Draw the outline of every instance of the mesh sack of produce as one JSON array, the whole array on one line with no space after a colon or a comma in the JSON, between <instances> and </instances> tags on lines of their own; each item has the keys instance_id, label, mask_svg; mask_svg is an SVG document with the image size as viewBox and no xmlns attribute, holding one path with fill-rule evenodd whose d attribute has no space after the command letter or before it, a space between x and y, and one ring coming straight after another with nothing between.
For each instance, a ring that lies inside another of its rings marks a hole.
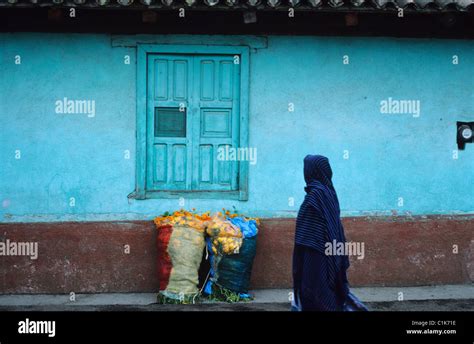
<instances>
[{"instance_id":1,"label":"mesh sack of produce","mask_svg":"<svg viewBox=\"0 0 474 344\"><path fill-rule=\"evenodd\" d=\"M211 278L205 287L205 293L208 294L227 301L238 301L244 299L249 298L248 291L253 263L256 253L256 246L258 229L256 220L250 219L243 217L234 217L228 219L233 225L237 227L242 234L243 240L238 252L230 252L226 254L221 254L213 249L210 259L211 261L211 270L210 274ZM212 241L208 240L208 247L211 247Z\"/></svg>"},{"instance_id":2,"label":"mesh sack of produce","mask_svg":"<svg viewBox=\"0 0 474 344\"><path fill-rule=\"evenodd\" d=\"M221 213L216 213L207 223L206 231L211 241L211 245L209 245L210 250L216 255L224 255L234 253L238 253L242 242L243 235L239 228L234 225L224 217Z\"/></svg>"},{"instance_id":3,"label":"mesh sack of produce","mask_svg":"<svg viewBox=\"0 0 474 344\"><path fill-rule=\"evenodd\" d=\"M158 259L157 263L159 282L159 290L158 301L164 303L185 303L194 302L199 293L197 286L199 281L198 272L205 246L205 234L206 218L202 216L183 211L178 211L172 214L158 217L154 220L157 227L157 237Z\"/></svg>"}]
</instances>

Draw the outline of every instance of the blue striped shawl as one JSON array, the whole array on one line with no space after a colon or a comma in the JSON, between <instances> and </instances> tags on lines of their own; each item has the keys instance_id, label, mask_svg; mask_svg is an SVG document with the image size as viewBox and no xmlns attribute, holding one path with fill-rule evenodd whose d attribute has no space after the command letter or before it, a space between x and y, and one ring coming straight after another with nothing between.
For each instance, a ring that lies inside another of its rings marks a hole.
<instances>
[{"instance_id":1,"label":"blue striped shawl","mask_svg":"<svg viewBox=\"0 0 474 344\"><path fill-rule=\"evenodd\" d=\"M304 160L304 173L306 184L305 190L306 194L305 198L300 208L296 223L295 244L310 247L325 255L325 244L334 240L344 243L346 241L343 227L340 217L340 208L336 192L332 183L332 171L328 160L326 157L318 155L307 155ZM347 256L329 256L329 269L330 279L334 278L340 269L347 269L349 266L349 260Z\"/></svg>"}]
</instances>

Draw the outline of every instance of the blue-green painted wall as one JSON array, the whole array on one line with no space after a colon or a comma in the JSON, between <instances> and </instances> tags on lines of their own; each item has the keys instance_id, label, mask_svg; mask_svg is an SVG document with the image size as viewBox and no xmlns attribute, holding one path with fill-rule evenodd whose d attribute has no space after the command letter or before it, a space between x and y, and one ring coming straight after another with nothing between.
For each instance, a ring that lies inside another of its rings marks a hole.
<instances>
[{"instance_id":1,"label":"blue-green painted wall","mask_svg":"<svg viewBox=\"0 0 474 344\"><path fill-rule=\"evenodd\" d=\"M327 154L332 164L343 215L386 214L441 214L474 213L474 144L468 145L454 160L456 121L474 121L474 46L473 41L422 39L268 36L250 52L249 129L250 147L257 148L257 164L249 166L249 200L244 202L219 200L186 200L185 207L204 211L236 206L239 211L263 217L294 216L303 197L302 158L309 153ZM127 196L135 186L136 68L135 47L116 46L108 34L0 34L0 221L116 220L149 218L164 211L180 208L178 199L128 200ZM55 100L64 99L87 99L96 101L96 116L55 114ZM381 114L380 101L390 98L402 100L420 100L421 114L417 119L409 114ZM196 45L196 37L167 37L166 42L188 42ZM222 44L233 39L205 37L204 42ZM124 64L125 55L131 56L131 64ZM459 58L459 64L453 64L453 54ZM343 64L344 55L349 56L349 64ZM130 159L125 159L125 150L130 150ZM70 197L75 197L75 206L70 206ZM293 102L294 112L287 111ZM350 157L344 160L345 149Z\"/></svg>"}]
</instances>

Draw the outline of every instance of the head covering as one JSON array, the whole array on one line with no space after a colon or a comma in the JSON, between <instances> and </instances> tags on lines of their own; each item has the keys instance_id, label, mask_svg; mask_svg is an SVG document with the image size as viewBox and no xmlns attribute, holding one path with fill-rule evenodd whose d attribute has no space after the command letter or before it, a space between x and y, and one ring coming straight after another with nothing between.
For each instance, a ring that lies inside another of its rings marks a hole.
<instances>
[{"instance_id":1,"label":"head covering","mask_svg":"<svg viewBox=\"0 0 474 344\"><path fill-rule=\"evenodd\" d=\"M337 195L332 182L332 170L330 166L328 158L320 155L307 155L304 160L304 176L306 183L305 191L306 195L299 211L296 223L295 244L309 247L325 255L326 247L326 243L334 244L334 240L338 243L345 243L344 229L340 217L340 209ZM329 274L334 281L338 272L342 269L347 269L349 265L349 261L347 256L338 256L332 255L327 257L329 258Z\"/></svg>"},{"instance_id":2,"label":"head covering","mask_svg":"<svg viewBox=\"0 0 474 344\"><path fill-rule=\"evenodd\" d=\"M304 160L304 177L307 187L316 182L318 182L326 186L335 191L331 180L333 175L331 167L328 158L320 155L307 155Z\"/></svg>"}]
</instances>

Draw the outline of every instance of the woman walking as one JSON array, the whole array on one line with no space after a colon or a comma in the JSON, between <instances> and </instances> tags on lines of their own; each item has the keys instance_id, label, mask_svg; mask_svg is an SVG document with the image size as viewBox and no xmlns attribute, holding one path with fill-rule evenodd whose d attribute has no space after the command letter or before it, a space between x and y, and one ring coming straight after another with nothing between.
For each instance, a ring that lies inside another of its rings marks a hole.
<instances>
[{"instance_id":1,"label":"woman walking","mask_svg":"<svg viewBox=\"0 0 474 344\"><path fill-rule=\"evenodd\" d=\"M325 255L326 243L345 243L345 236L340 217L340 208L336 192L332 183L332 171L328 159L319 155L307 155L304 160L304 172L306 196L300 208L296 223L295 243L293 257L294 304L292 309L304 311L335 311L368 310L349 290L346 271L349 266L349 260L347 255Z\"/></svg>"}]
</instances>

